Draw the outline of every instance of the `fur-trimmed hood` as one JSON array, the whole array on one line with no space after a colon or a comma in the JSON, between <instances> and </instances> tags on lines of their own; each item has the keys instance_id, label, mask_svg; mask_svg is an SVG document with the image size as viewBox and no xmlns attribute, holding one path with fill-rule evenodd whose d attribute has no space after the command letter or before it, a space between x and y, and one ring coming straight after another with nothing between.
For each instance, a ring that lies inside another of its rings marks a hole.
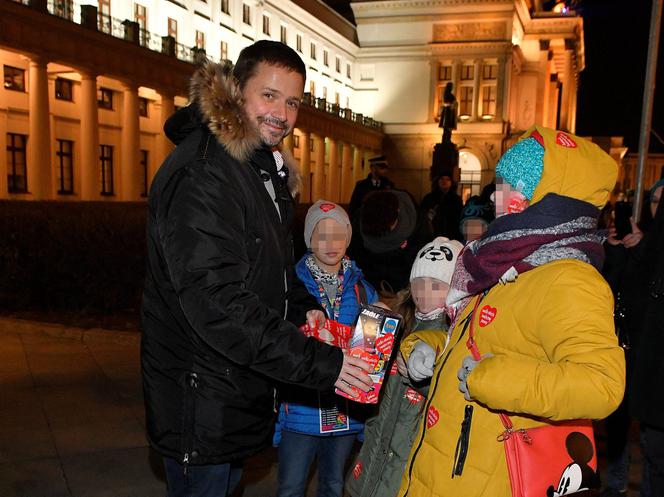
<instances>
[{"instance_id":1,"label":"fur-trimmed hood","mask_svg":"<svg viewBox=\"0 0 664 497\"><path fill-rule=\"evenodd\" d=\"M246 162L256 150L263 146L258 129L249 118L244 108L241 91L233 74L233 63L226 61L219 64L207 61L200 66L192 77L190 85L190 105L177 112L165 123L165 133L176 144L202 123L206 124L210 131L230 155L240 162ZM293 196L297 193L301 184L301 178L297 161L286 147L281 144L278 148L289 171L288 187Z\"/></svg>"}]
</instances>

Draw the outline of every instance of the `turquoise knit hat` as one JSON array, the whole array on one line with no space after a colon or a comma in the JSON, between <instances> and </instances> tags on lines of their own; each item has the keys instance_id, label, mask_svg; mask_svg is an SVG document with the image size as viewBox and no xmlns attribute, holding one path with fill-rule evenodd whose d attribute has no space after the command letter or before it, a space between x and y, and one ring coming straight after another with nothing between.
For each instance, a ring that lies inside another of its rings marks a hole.
<instances>
[{"instance_id":1,"label":"turquoise knit hat","mask_svg":"<svg viewBox=\"0 0 664 497\"><path fill-rule=\"evenodd\" d=\"M534 192L542 177L543 167L544 148L537 139L531 136L518 142L509 149L506 152L499 161L496 167L496 175L500 177L507 183L520 192L529 200L531 200Z\"/></svg>"}]
</instances>

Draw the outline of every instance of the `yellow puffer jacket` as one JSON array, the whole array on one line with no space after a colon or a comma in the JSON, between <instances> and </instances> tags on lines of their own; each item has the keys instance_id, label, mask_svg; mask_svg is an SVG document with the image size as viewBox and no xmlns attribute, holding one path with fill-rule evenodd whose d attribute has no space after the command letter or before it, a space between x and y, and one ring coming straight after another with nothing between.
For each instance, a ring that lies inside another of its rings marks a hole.
<instances>
[{"instance_id":1,"label":"yellow puffer jacket","mask_svg":"<svg viewBox=\"0 0 664 497\"><path fill-rule=\"evenodd\" d=\"M495 411L509 411L515 428L528 428L544 424L542 420L599 419L606 417L618 406L623 396L625 381L624 355L614 334L612 293L603 278L591 265L570 258L549 263L519 275L515 282L494 286L483 299L474 318L475 337L481 354L494 354L479 363L467 379L474 406L467 459L461 476L451 477L456 447L467 402L458 388L457 372L464 358L470 355L466 342L468 333L463 326L464 318L473 311L471 304L462 312L452 333L446 350L434 334L414 334L403 342L401 349L407 358L417 340L423 340L442 352L437 357L427 405L427 413L419 427L398 495L402 497L511 496L503 445L496 438L504 429ZM592 143L572 135L565 135L578 146L570 148L556 144L557 131L536 127L545 140L544 168L542 178L533 195L532 204L551 192L586 201L602 208L615 182L618 167L613 160Z\"/></svg>"}]
</instances>

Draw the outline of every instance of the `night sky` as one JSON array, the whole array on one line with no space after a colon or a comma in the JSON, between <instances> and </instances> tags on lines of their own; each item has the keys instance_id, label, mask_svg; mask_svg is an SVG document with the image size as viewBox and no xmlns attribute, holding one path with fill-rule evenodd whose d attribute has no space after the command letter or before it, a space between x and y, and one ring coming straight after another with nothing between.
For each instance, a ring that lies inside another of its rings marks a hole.
<instances>
[{"instance_id":1,"label":"night sky","mask_svg":"<svg viewBox=\"0 0 664 497\"><path fill-rule=\"evenodd\" d=\"M638 150L640 119L648 44L651 0L578 0L577 12L584 17L586 69L581 73L578 99L577 134L587 136L625 136L625 145L633 152ZM664 140L664 42L664 36L660 36L658 75L659 88L657 88L653 114L653 128ZM353 19L349 0L324 0L349 20ZM650 152L664 152L664 146L651 134Z\"/></svg>"}]
</instances>

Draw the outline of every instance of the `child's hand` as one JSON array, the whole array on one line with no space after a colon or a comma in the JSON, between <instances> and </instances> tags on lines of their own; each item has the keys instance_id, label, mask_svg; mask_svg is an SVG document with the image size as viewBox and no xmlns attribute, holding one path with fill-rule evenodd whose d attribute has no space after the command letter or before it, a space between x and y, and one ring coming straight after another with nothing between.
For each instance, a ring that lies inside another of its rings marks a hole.
<instances>
[{"instance_id":1,"label":"child's hand","mask_svg":"<svg viewBox=\"0 0 664 497\"><path fill-rule=\"evenodd\" d=\"M403 377L408 378L408 369L404 358L401 352L399 350L396 361L398 371Z\"/></svg>"},{"instance_id":2,"label":"child's hand","mask_svg":"<svg viewBox=\"0 0 664 497\"><path fill-rule=\"evenodd\" d=\"M408 370L409 377L415 381L421 381L431 377L433 374L433 370L436 354L435 350L425 342L419 341L414 347L409 357L407 370Z\"/></svg>"},{"instance_id":3,"label":"child's hand","mask_svg":"<svg viewBox=\"0 0 664 497\"><path fill-rule=\"evenodd\" d=\"M470 356L467 356L463 359L461 367L458 371L457 376L459 383L459 391L464 394L464 398L468 401L473 400L470 394L467 383L467 379L472 371L482 360L493 356L493 354L484 354L479 361Z\"/></svg>"}]
</instances>

